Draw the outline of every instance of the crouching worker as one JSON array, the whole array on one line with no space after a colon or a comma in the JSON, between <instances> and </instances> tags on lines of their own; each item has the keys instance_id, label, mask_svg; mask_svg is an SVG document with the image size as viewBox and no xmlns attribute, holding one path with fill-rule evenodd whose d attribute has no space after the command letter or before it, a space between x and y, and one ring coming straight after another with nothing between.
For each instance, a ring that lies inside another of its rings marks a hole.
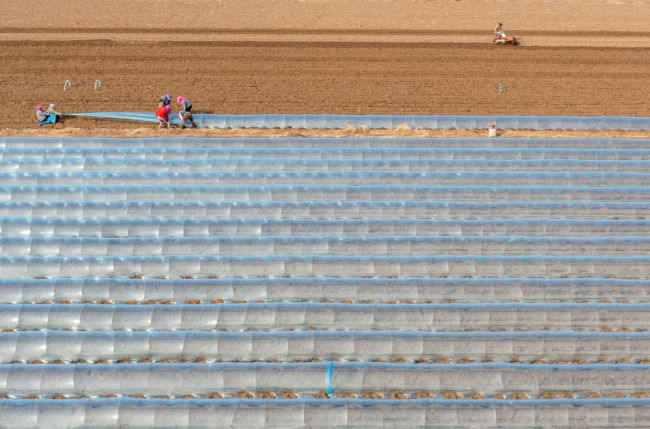
<instances>
[{"instance_id":1,"label":"crouching worker","mask_svg":"<svg viewBox=\"0 0 650 429\"><path fill-rule=\"evenodd\" d=\"M166 106L171 104L172 99L172 95L170 94L166 94L166 95L159 98L158 101L158 107L161 107Z\"/></svg>"},{"instance_id":2,"label":"crouching worker","mask_svg":"<svg viewBox=\"0 0 650 429\"><path fill-rule=\"evenodd\" d=\"M47 124L53 124L56 122L57 116L55 113L51 114L46 111L43 110L43 107L44 106L40 105L36 107L36 116L39 122L39 126L41 126Z\"/></svg>"},{"instance_id":3,"label":"crouching worker","mask_svg":"<svg viewBox=\"0 0 650 429\"><path fill-rule=\"evenodd\" d=\"M51 115L53 115L52 114L61 116L63 114L56 110L56 105L52 103L53 104L50 104L46 112Z\"/></svg>"},{"instance_id":4,"label":"crouching worker","mask_svg":"<svg viewBox=\"0 0 650 429\"><path fill-rule=\"evenodd\" d=\"M185 128L185 122L189 120L193 128L198 128L193 119L192 112L191 114L192 105L187 98L183 96L178 96L177 101L181 106L181 110L179 113L181 124L181 128Z\"/></svg>"},{"instance_id":5,"label":"crouching worker","mask_svg":"<svg viewBox=\"0 0 650 429\"><path fill-rule=\"evenodd\" d=\"M156 116L159 121L160 121L159 124L158 128L161 128L165 123L167 126L167 128L171 128L170 125L169 118L169 114L171 111L171 107L170 105L166 105L159 108L156 112Z\"/></svg>"},{"instance_id":6,"label":"crouching worker","mask_svg":"<svg viewBox=\"0 0 650 429\"><path fill-rule=\"evenodd\" d=\"M57 111L56 105L52 103L52 105L51 103L46 111L50 116L50 117L54 116L54 121L52 121L57 123L62 122L63 113Z\"/></svg>"}]
</instances>

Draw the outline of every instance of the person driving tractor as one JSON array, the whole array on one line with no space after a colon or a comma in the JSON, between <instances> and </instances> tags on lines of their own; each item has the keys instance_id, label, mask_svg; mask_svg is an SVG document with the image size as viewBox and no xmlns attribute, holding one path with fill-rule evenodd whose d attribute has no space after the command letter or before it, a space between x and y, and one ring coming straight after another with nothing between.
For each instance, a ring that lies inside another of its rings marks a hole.
<instances>
[{"instance_id":1,"label":"person driving tractor","mask_svg":"<svg viewBox=\"0 0 650 429\"><path fill-rule=\"evenodd\" d=\"M503 22L501 19L498 24L495 28L495 33L499 33L503 32Z\"/></svg>"}]
</instances>

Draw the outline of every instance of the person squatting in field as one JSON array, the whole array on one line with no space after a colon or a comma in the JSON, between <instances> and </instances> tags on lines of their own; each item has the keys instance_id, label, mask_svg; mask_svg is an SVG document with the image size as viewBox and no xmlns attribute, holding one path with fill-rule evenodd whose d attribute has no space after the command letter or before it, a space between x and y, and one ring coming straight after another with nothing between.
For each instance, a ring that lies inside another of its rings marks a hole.
<instances>
[{"instance_id":1,"label":"person squatting in field","mask_svg":"<svg viewBox=\"0 0 650 429\"><path fill-rule=\"evenodd\" d=\"M56 111L56 107L54 104L50 104L49 108L45 111L42 105L38 105L36 108L36 116L39 122L39 126L49 124L53 124L58 121L58 116L60 113Z\"/></svg>"},{"instance_id":2,"label":"person squatting in field","mask_svg":"<svg viewBox=\"0 0 650 429\"><path fill-rule=\"evenodd\" d=\"M156 116L159 121L160 121L159 124L158 128L161 128L165 123L167 126L167 128L170 128L169 115L172 109L170 105L166 105L158 108L156 112Z\"/></svg>"},{"instance_id":3,"label":"person squatting in field","mask_svg":"<svg viewBox=\"0 0 650 429\"><path fill-rule=\"evenodd\" d=\"M192 105L188 99L183 96L178 96L177 101L181 106L181 110L179 114L181 122L181 128L185 128L185 122L189 120L193 128L198 128L193 119L192 112L191 114Z\"/></svg>"},{"instance_id":4,"label":"person squatting in field","mask_svg":"<svg viewBox=\"0 0 650 429\"><path fill-rule=\"evenodd\" d=\"M53 104L50 104L47 110L47 113L51 115L53 114L56 115L62 115L62 113L61 113L56 110L56 105L52 103Z\"/></svg>"},{"instance_id":5,"label":"person squatting in field","mask_svg":"<svg viewBox=\"0 0 650 429\"><path fill-rule=\"evenodd\" d=\"M158 107L161 107L166 106L171 104L172 98L171 94L166 94L166 95L159 98L158 101Z\"/></svg>"}]
</instances>

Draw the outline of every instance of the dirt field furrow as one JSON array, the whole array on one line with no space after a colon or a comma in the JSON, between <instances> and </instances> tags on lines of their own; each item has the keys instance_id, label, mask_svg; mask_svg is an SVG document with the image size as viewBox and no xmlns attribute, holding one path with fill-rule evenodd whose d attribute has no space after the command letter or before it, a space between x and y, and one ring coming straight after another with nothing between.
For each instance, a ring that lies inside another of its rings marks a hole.
<instances>
[{"instance_id":1,"label":"dirt field furrow","mask_svg":"<svg viewBox=\"0 0 650 429\"><path fill-rule=\"evenodd\" d=\"M105 111L154 111L156 97L166 93L188 95L198 112L240 114L277 113L522 115L650 116L650 49L500 48L487 45L370 44L231 43L122 43L97 41L44 43L30 42L0 42L0 61L11 66L11 73L0 77L0 92L17 104L20 114L0 117L0 128L34 127L34 105L55 102L64 112ZM71 80L72 87L63 92L64 80ZM94 91L95 79L101 80L102 86ZM109 120L96 126L115 126ZM124 123L128 128L142 125ZM502 95L498 93L499 82L502 86Z\"/></svg>"},{"instance_id":2,"label":"dirt field furrow","mask_svg":"<svg viewBox=\"0 0 650 429\"><path fill-rule=\"evenodd\" d=\"M196 112L238 114L287 113L338 114L400 114L650 116L650 3L646 0L424 0L194 0L185 3L174 0L108 0L101 2L58 1L55 8L45 8L34 0L4 4L0 41L0 92L7 101L0 116L0 129L27 129L36 127L34 106L54 102L65 112L114 111L155 111L157 97L167 93L188 95ZM64 128L142 128L144 124L69 118ZM498 47L491 44L492 30L500 18L504 20L506 31L519 37L520 47ZM70 80L72 86L63 92L64 81ZM101 80L101 87L94 91L94 81Z\"/></svg>"}]
</instances>

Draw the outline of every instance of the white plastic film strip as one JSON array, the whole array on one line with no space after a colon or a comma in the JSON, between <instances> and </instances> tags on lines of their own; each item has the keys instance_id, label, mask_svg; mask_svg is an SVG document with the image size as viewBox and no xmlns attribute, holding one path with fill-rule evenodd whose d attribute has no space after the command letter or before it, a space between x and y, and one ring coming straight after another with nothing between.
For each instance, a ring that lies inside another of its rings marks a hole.
<instances>
[{"instance_id":1,"label":"white plastic film strip","mask_svg":"<svg viewBox=\"0 0 650 429\"><path fill-rule=\"evenodd\" d=\"M365 237L329 236L287 237L283 236L257 237L153 237L147 238L129 237L125 238L65 237L0 237L0 251L4 257L20 256L55 257L118 256L218 255L239 256L305 255L395 256L462 255L505 255L524 256L528 255L569 256L638 256L650 254L650 237L641 236L619 237L550 237L494 236L490 237L476 236L387 236Z\"/></svg>"},{"instance_id":2,"label":"white plastic film strip","mask_svg":"<svg viewBox=\"0 0 650 429\"><path fill-rule=\"evenodd\" d=\"M406 160L410 161L427 160L520 160L539 161L543 160L642 161L647 160L649 151L647 142L640 148L586 149L573 148L519 147L491 148L484 146L474 148L458 147L387 148L321 147L271 148L267 147L251 148L216 148L209 146L200 148L157 147L153 146L136 148L125 145L121 148L100 148L91 143L87 148L66 147L62 148L51 147L45 148L9 148L0 150L0 159L9 160L32 159L36 158L62 161L67 158L91 158L118 159L179 161L186 160L213 160L224 159L242 162L247 159L254 160L291 159L295 160L314 161L324 160L341 161L381 160L388 161Z\"/></svg>"},{"instance_id":3,"label":"white plastic film strip","mask_svg":"<svg viewBox=\"0 0 650 429\"><path fill-rule=\"evenodd\" d=\"M122 278L184 278L188 277L207 278L248 277L319 277L324 276L355 277L490 277L527 277L531 278L586 277L647 278L650 267L650 257L540 256L493 256L471 255L409 256L318 256L306 255L298 256L284 255L260 256L165 255L155 256L88 256L70 257L0 256L0 269L7 278L117 277Z\"/></svg>"},{"instance_id":4,"label":"white plastic film strip","mask_svg":"<svg viewBox=\"0 0 650 429\"><path fill-rule=\"evenodd\" d=\"M617 331L621 330L638 331L650 328L650 304L620 304L598 303L572 304L531 304L509 303L474 304L364 304L298 303L250 303L246 304L158 305L104 305L44 304L0 305L0 323L6 330L87 330L110 331L114 330L145 331L187 330L222 331L313 329L324 330L417 330L437 332L507 330L568 330Z\"/></svg>"},{"instance_id":5,"label":"white plastic film strip","mask_svg":"<svg viewBox=\"0 0 650 429\"><path fill-rule=\"evenodd\" d=\"M362 360L366 361L403 359L408 362L439 360L481 362L485 360L508 362L515 360L527 363L538 361L553 363L557 361L593 363L603 360L609 362L623 360L635 362L647 359L647 351L650 346L650 333L538 332L466 332L350 331L323 332L319 331L261 332L211 332L191 331L105 332L91 331L83 332L40 331L4 333L0 337L0 364L41 361L47 363L62 361L67 363L80 361L133 362L145 359L180 361L235 361L276 360L284 362L315 359L326 360Z\"/></svg>"},{"instance_id":6,"label":"white plastic film strip","mask_svg":"<svg viewBox=\"0 0 650 429\"><path fill-rule=\"evenodd\" d=\"M437 129L486 129L495 123L499 129L567 130L641 130L650 129L650 118L640 117L579 117L557 116L467 116L389 115L312 115L308 114L298 115L286 114L235 115L195 114L194 118L199 127L218 128L272 128L281 127L326 129L335 128L358 127L364 126L368 128L393 128L405 124L412 128ZM156 122L155 114L144 112L93 112L71 114L72 116ZM175 118L171 121L179 122Z\"/></svg>"},{"instance_id":7,"label":"white plastic film strip","mask_svg":"<svg viewBox=\"0 0 650 429\"><path fill-rule=\"evenodd\" d=\"M650 236L650 220L594 220L572 219L499 219L489 220L401 219L397 218L375 219L291 219L255 218L217 219L195 218L100 218L60 218L55 217L35 218L19 218L5 217L0 219L0 237L101 237L105 238L144 237L250 237L333 236L362 237L387 236L416 236L420 237L435 236L461 237L466 236L579 237Z\"/></svg>"},{"instance_id":8,"label":"white plastic film strip","mask_svg":"<svg viewBox=\"0 0 650 429\"><path fill-rule=\"evenodd\" d=\"M88 364L0 365L1 389L6 396L52 395L99 396L115 394L157 396L205 395L212 392L232 396L242 391L290 391L302 394L316 394L324 391L361 393L398 391L410 394L421 392L443 394L450 391L462 395L480 393L488 398L500 393L509 396L517 392L536 398L547 392L568 392L573 395L586 397L591 392L606 396L616 393L629 395L650 390L650 372L644 364L574 364L560 365L495 363L465 364L406 364L355 362L334 362L331 377L328 382L329 362L313 363L221 363L207 364L183 363L146 363L126 365L102 364Z\"/></svg>"},{"instance_id":9,"label":"white plastic film strip","mask_svg":"<svg viewBox=\"0 0 650 429\"><path fill-rule=\"evenodd\" d=\"M525 186L542 185L550 187L608 187L613 185L619 187L641 187L650 183L650 173L617 173L511 172L387 172L307 172L203 172L195 173L173 172L73 172L64 171L53 173L21 172L0 173L0 181L7 186L44 186L54 184L58 186L189 186L193 187L208 186L290 186L294 185L307 186L379 186L389 183L393 186L452 186L456 187L471 186Z\"/></svg>"},{"instance_id":10,"label":"white plastic film strip","mask_svg":"<svg viewBox=\"0 0 650 429\"><path fill-rule=\"evenodd\" d=\"M7 427L68 428L110 428L175 427L209 428L220 427L253 428L302 428L306 426L365 427L373 426L408 427L473 427L477 428L546 426L551 427L634 427L650 419L650 410L645 399L607 399L503 400L452 400L436 399L403 401L395 400L333 399L326 401L315 399L284 400L278 399L235 400L185 399L174 400L162 399L103 398L59 401L51 399L0 401L0 412Z\"/></svg>"},{"instance_id":11,"label":"white plastic film strip","mask_svg":"<svg viewBox=\"0 0 650 429\"><path fill-rule=\"evenodd\" d=\"M292 148L302 149L307 148L428 148L436 147L447 148L560 148L583 149L648 149L648 139L605 138L601 137L589 138L376 138L370 137L332 138L279 137L267 138L204 138L186 137L164 138L120 138L58 137L50 138L0 137L0 149L25 148L41 148L45 149L68 148L222 148L263 148L267 149Z\"/></svg>"},{"instance_id":12,"label":"white plastic film strip","mask_svg":"<svg viewBox=\"0 0 650 429\"><path fill-rule=\"evenodd\" d=\"M650 219L650 202L528 202L522 201L484 202L430 201L393 201L276 201L239 201L155 202L151 201L131 202L87 202L72 201L48 202L32 201L0 202L0 213L3 217L36 218L56 217L69 219L90 218L153 218L158 217L204 219L256 218L277 219L340 219L387 218L438 219L497 219L547 218L561 220L572 219L641 220Z\"/></svg>"},{"instance_id":13,"label":"white plastic film strip","mask_svg":"<svg viewBox=\"0 0 650 429\"><path fill-rule=\"evenodd\" d=\"M611 172L644 173L650 172L650 160L592 160L558 159L527 160L511 159L504 160L462 159L439 160L433 159L403 159L393 160L371 159L301 159L287 158L229 159L225 158L182 160L135 159L90 157L44 158L22 158L0 158L0 172L9 173L18 171L23 172L53 173L67 171L98 172L102 171L121 172L176 172L193 173L218 171L227 172L348 172L371 171L410 172L482 172L497 172L506 170L516 172Z\"/></svg>"},{"instance_id":14,"label":"white plastic film strip","mask_svg":"<svg viewBox=\"0 0 650 429\"><path fill-rule=\"evenodd\" d=\"M526 278L340 278L328 277L304 278L257 278L193 279L132 279L102 278L16 279L0 279L0 303L48 303L67 302L72 303L91 302L134 303L138 304L164 302L179 304L197 301L201 303L247 301L307 301L320 302L325 300L361 302L405 302L420 303L454 301L465 303L518 300L525 302L562 302L616 300L632 302L647 302L650 298L650 280L633 280L606 278L583 279L579 278L534 279Z\"/></svg>"},{"instance_id":15,"label":"white plastic film strip","mask_svg":"<svg viewBox=\"0 0 650 429\"><path fill-rule=\"evenodd\" d=\"M637 187L620 186L600 187L548 186L402 186L360 186L356 185L340 186L304 186L300 185L256 186L87 186L80 187L67 186L27 185L23 186L0 186L0 202L60 202L64 201L79 202L125 202L129 201L188 202L215 201L393 201L440 201L493 202L504 201L573 202L633 202L646 203L650 198L650 187L641 186Z\"/></svg>"}]
</instances>

